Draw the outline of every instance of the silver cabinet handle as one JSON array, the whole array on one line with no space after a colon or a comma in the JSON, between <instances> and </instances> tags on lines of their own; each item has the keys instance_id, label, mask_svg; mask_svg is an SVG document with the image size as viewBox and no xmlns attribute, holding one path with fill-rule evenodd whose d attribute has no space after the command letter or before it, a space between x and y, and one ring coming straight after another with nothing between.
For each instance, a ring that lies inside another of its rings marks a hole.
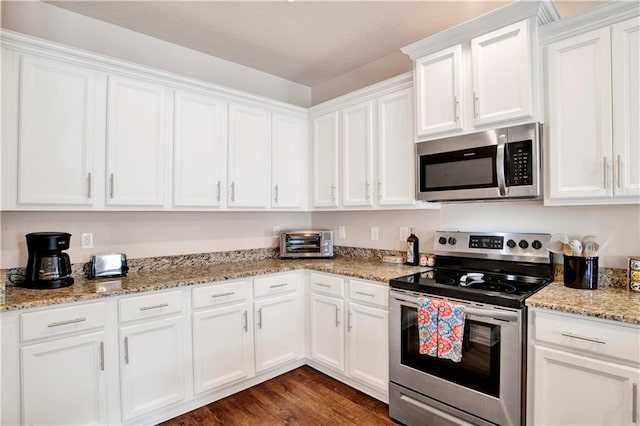
<instances>
[{"instance_id":1,"label":"silver cabinet handle","mask_svg":"<svg viewBox=\"0 0 640 426\"><path fill-rule=\"evenodd\" d=\"M164 303L162 304L154 305L150 306L142 307L138 310L143 311L149 310L156 309L167 307L170 305L168 303Z\"/></svg>"},{"instance_id":2,"label":"silver cabinet handle","mask_svg":"<svg viewBox=\"0 0 640 426\"><path fill-rule=\"evenodd\" d=\"M129 348L128 341L128 337L127 335L124 339L124 343L125 355L124 353L125 364L129 364Z\"/></svg>"},{"instance_id":3,"label":"silver cabinet handle","mask_svg":"<svg viewBox=\"0 0 640 426\"><path fill-rule=\"evenodd\" d=\"M75 319L65 321L50 323L46 326L50 328L53 327L55 327L65 325L82 322L86 321L86 318L77 318Z\"/></svg>"},{"instance_id":4,"label":"silver cabinet handle","mask_svg":"<svg viewBox=\"0 0 640 426\"><path fill-rule=\"evenodd\" d=\"M112 172L110 175L110 199L113 199L114 197L114 175Z\"/></svg>"},{"instance_id":5,"label":"silver cabinet handle","mask_svg":"<svg viewBox=\"0 0 640 426\"><path fill-rule=\"evenodd\" d=\"M349 310L348 317L348 330L349 332L352 328L351 321L352 316L352 312L350 311Z\"/></svg>"},{"instance_id":6,"label":"silver cabinet handle","mask_svg":"<svg viewBox=\"0 0 640 426\"><path fill-rule=\"evenodd\" d=\"M247 332L248 332L248 314L247 310L244 310L243 314L244 324L244 331Z\"/></svg>"},{"instance_id":7,"label":"silver cabinet handle","mask_svg":"<svg viewBox=\"0 0 640 426\"><path fill-rule=\"evenodd\" d=\"M459 120L459 101L457 97L455 95L454 97L454 112L455 122L457 123Z\"/></svg>"},{"instance_id":8,"label":"silver cabinet handle","mask_svg":"<svg viewBox=\"0 0 640 426\"><path fill-rule=\"evenodd\" d=\"M289 284L287 283L279 283L281 284L270 285L270 288L276 288L285 287Z\"/></svg>"},{"instance_id":9,"label":"silver cabinet handle","mask_svg":"<svg viewBox=\"0 0 640 426\"><path fill-rule=\"evenodd\" d=\"M278 194L279 187L277 183L274 187L274 202L277 203L278 203L278 198L279 192Z\"/></svg>"},{"instance_id":10,"label":"silver cabinet handle","mask_svg":"<svg viewBox=\"0 0 640 426\"><path fill-rule=\"evenodd\" d=\"M608 187L608 161L607 157L603 157L603 183L604 189L607 189Z\"/></svg>"},{"instance_id":11,"label":"silver cabinet handle","mask_svg":"<svg viewBox=\"0 0 640 426\"><path fill-rule=\"evenodd\" d=\"M380 200L382 197L382 182L380 181L378 181L378 199Z\"/></svg>"},{"instance_id":12,"label":"silver cabinet handle","mask_svg":"<svg viewBox=\"0 0 640 426\"><path fill-rule=\"evenodd\" d=\"M473 102L474 112L474 116L476 119L479 115L479 108L478 103L479 105L479 100L477 95L474 91L473 93Z\"/></svg>"},{"instance_id":13,"label":"silver cabinet handle","mask_svg":"<svg viewBox=\"0 0 640 426\"><path fill-rule=\"evenodd\" d=\"M262 329L262 308L259 308L258 311L258 328L261 329Z\"/></svg>"},{"instance_id":14,"label":"silver cabinet handle","mask_svg":"<svg viewBox=\"0 0 640 426\"><path fill-rule=\"evenodd\" d=\"M100 370L103 371L104 371L104 343L102 340L100 343Z\"/></svg>"},{"instance_id":15,"label":"silver cabinet handle","mask_svg":"<svg viewBox=\"0 0 640 426\"><path fill-rule=\"evenodd\" d=\"M338 307L336 305L336 317L335 319L336 327L338 327L340 323L339 318L339 313L340 311Z\"/></svg>"},{"instance_id":16,"label":"silver cabinet handle","mask_svg":"<svg viewBox=\"0 0 640 426\"><path fill-rule=\"evenodd\" d=\"M620 188L621 188L621 182L622 168L621 157L619 154L617 157L617 187Z\"/></svg>"},{"instance_id":17,"label":"silver cabinet handle","mask_svg":"<svg viewBox=\"0 0 640 426\"><path fill-rule=\"evenodd\" d=\"M635 382L632 387L632 422L634 423L638 423L638 386Z\"/></svg>"},{"instance_id":18,"label":"silver cabinet handle","mask_svg":"<svg viewBox=\"0 0 640 426\"><path fill-rule=\"evenodd\" d=\"M563 336L576 339L583 340L595 343L603 344L607 344L606 343L605 341L594 338L586 337L575 335L571 333L565 332L561 333L559 333Z\"/></svg>"},{"instance_id":19,"label":"silver cabinet handle","mask_svg":"<svg viewBox=\"0 0 640 426\"><path fill-rule=\"evenodd\" d=\"M212 298L216 298L221 297L233 295L236 293L234 292L225 292L227 293L215 294L211 295Z\"/></svg>"},{"instance_id":20,"label":"silver cabinet handle","mask_svg":"<svg viewBox=\"0 0 640 426\"><path fill-rule=\"evenodd\" d=\"M87 176L87 198L90 199L92 198L92 174L90 171Z\"/></svg>"},{"instance_id":21,"label":"silver cabinet handle","mask_svg":"<svg viewBox=\"0 0 640 426\"><path fill-rule=\"evenodd\" d=\"M327 284L319 283L314 283L315 285L326 288L330 288L331 286Z\"/></svg>"},{"instance_id":22,"label":"silver cabinet handle","mask_svg":"<svg viewBox=\"0 0 640 426\"><path fill-rule=\"evenodd\" d=\"M220 180L218 180L216 185L217 189L217 201L219 202L221 199L221 184Z\"/></svg>"},{"instance_id":23,"label":"silver cabinet handle","mask_svg":"<svg viewBox=\"0 0 640 426\"><path fill-rule=\"evenodd\" d=\"M332 184L331 187L331 199L332 203L336 199L335 192L336 187L335 184Z\"/></svg>"},{"instance_id":24,"label":"silver cabinet handle","mask_svg":"<svg viewBox=\"0 0 640 426\"><path fill-rule=\"evenodd\" d=\"M370 198L369 190L370 186L369 182L367 180L365 183L365 199L368 201Z\"/></svg>"},{"instance_id":25,"label":"silver cabinet handle","mask_svg":"<svg viewBox=\"0 0 640 426\"><path fill-rule=\"evenodd\" d=\"M361 292L362 291L357 291L354 293L361 295L371 297L375 297L375 294L371 293Z\"/></svg>"},{"instance_id":26,"label":"silver cabinet handle","mask_svg":"<svg viewBox=\"0 0 640 426\"><path fill-rule=\"evenodd\" d=\"M230 184L231 190L231 200L232 202L235 201L235 182L231 182L231 186Z\"/></svg>"}]
</instances>

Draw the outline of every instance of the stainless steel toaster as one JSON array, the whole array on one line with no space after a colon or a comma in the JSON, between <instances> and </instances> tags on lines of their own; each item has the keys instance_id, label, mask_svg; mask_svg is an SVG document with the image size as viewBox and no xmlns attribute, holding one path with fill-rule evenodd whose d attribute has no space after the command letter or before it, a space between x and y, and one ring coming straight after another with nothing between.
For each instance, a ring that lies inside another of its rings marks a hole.
<instances>
[{"instance_id":1,"label":"stainless steel toaster","mask_svg":"<svg viewBox=\"0 0 640 426\"><path fill-rule=\"evenodd\" d=\"M88 278L93 279L100 278L113 277L126 276L128 271L127 259L125 253L121 253L117 254L105 254L92 256L90 264Z\"/></svg>"}]
</instances>

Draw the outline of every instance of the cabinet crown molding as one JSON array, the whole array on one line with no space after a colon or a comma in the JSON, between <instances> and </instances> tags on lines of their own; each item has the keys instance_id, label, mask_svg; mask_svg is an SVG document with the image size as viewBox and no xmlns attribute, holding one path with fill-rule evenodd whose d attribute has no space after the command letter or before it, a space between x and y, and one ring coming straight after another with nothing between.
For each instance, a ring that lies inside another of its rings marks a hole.
<instances>
[{"instance_id":1,"label":"cabinet crown molding","mask_svg":"<svg viewBox=\"0 0 640 426\"><path fill-rule=\"evenodd\" d=\"M539 25L547 24L560 18L555 6L550 1L518 1L483 15L474 19L415 42L402 48L402 52L408 55L413 60L454 45L468 41L476 37L525 19L535 19Z\"/></svg>"}]
</instances>

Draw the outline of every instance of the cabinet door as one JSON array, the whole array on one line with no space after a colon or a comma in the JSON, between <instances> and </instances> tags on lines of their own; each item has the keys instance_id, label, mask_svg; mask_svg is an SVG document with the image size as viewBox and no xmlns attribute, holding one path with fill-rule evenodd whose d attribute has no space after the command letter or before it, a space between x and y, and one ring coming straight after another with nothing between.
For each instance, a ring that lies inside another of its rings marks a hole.
<instances>
[{"instance_id":1,"label":"cabinet door","mask_svg":"<svg viewBox=\"0 0 640 426\"><path fill-rule=\"evenodd\" d=\"M255 330L255 367L256 373L269 369L300 358L303 352L304 335L301 304L299 293L295 292L275 297L270 297L254 302L254 312L256 325Z\"/></svg>"},{"instance_id":2,"label":"cabinet door","mask_svg":"<svg viewBox=\"0 0 640 426\"><path fill-rule=\"evenodd\" d=\"M386 392L388 388L388 346L389 342L388 333L388 311L369 307L349 302L348 331L349 375Z\"/></svg>"},{"instance_id":3,"label":"cabinet door","mask_svg":"<svg viewBox=\"0 0 640 426\"><path fill-rule=\"evenodd\" d=\"M250 377L253 372L253 350L249 318L249 307L247 303L243 303L194 313L193 317L194 393L199 393L218 388L224 385Z\"/></svg>"},{"instance_id":4,"label":"cabinet door","mask_svg":"<svg viewBox=\"0 0 640 426\"><path fill-rule=\"evenodd\" d=\"M91 70L63 63L30 56L23 56L20 69L18 171L17 184L18 204L85 205L91 204L94 192L93 183L95 177L92 157L96 140L96 117L97 79L102 78L99 74ZM104 95L100 96L104 103Z\"/></svg>"},{"instance_id":5,"label":"cabinet door","mask_svg":"<svg viewBox=\"0 0 640 426\"><path fill-rule=\"evenodd\" d=\"M413 142L413 98L411 89L404 90L384 96L378 99L378 180L377 190L378 205L409 205L415 203L415 146Z\"/></svg>"},{"instance_id":6,"label":"cabinet door","mask_svg":"<svg viewBox=\"0 0 640 426\"><path fill-rule=\"evenodd\" d=\"M636 425L633 411L637 410L638 402L637 387L640 383L640 371L636 368L624 366L610 362L597 360L542 346L534 345L534 373L533 418L531 424L542 425Z\"/></svg>"},{"instance_id":7,"label":"cabinet door","mask_svg":"<svg viewBox=\"0 0 640 426\"><path fill-rule=\"evenodd\" d=\"M640 115L639 99L640 95L640 18L634 18L612 26L613 111L613 130L614 148L613 157L615 161L614 167L616 180L613 193L617 196L640 196L640 168L637 163L640 158L640 126L638 122Z\"/></svg>"},{"instance_id":8,"label":"cabinet door","mask_svg":"<svg viewBox=\"0 0 640 426\"><path fill-rule=\"evenodd\" d=\"M313 207L338 207L338 163L339 135L338 131L339 119L339 113L335 112L313 119L312 143L313 179Z\"/></svg>"},{"instance_id":9,"label":"cabinet door","mask_svg":"<svg viewBox=\"0 0 640 426\"><path fill-rule=\"evenodd\" d=\"M344 300L313 293L310 296L310 357L316 361L340 371L344 371L344 356L345 350L344 343Z\"/></svg>"},{"instance_id":10,"label":"cabinet door","mask_svg":"<svg viewBox=\"0 0 640 426\"><path fill-rule=\"evenodd\" d=\"M415 60L415 80L417 97L416 110L416 132L418 137L424 137L445 132L462 130L463 124L460 116L462 97L462 45L455 46Z\"/></svg>"},{"instance_id":11,"label":"cabinet door","mask_svg":"<svg viewBox=\"0 0 640 426\"><path fill-rule=\"evenodd\" d=\"M105 372L104 355L105 332L98 332L26 346L21 349L22 391L22 424L61 424L70 425L107 424L107 390L106 371L115 371L111 365Z\"/></svg>"},{"instance_id":12,"label":"cabinet door","mask_svg":"<svg viewBox=\"0 0 640 426\"><path fill-rule=\"evenodd\" d=\"M532 116L533 107L532 102L533 89L532 84L532 52L530 38L529 20L525 20L505 27L473 39L471 44L472 54L472 71L474 111L475 125L485 125L502 121L528 117Z\"/></svg>"},{"instance_id":13,"label":"cabinet door","mask_svg":"<svg viewBox=\"0 0 640 426\"><path fill-rule=\"evenodd\" d=\"M183 400L185 396L184 381L185 374L183 326L182 317L173 317L120 328L120 349L122 414L124 421Z\"/></svg>"},{"instance_id":14,"label":"cabinet door","mask_svg":"<svg viewBox=\"0 0 640 426\"><path fill-rule=\"evenodd\" d=\"M272 118L272 200L271 206L275 208L300 208L303 204L303 193L306 189L305 184L306 180L305 175L307 169L306 144L307 139L305 121L299 118L273 113Z\"/></svg>"},{"instance_id":15,"label":"cabinet door","mask_svg":"<svg viewBox=\"0 0 640 426\"><path fill-rule=\"evenodd\" d=\"M167 167L165 162L167 109L166 88L147 82L120 77L110 76L108 90L107 175L107 205L160 206L164 205L166 171Z\"/></svg>"},{"instance_id":16,"label":"cabinet door","mask_svg":"<svg viewBox=\"0 0 640 426\"><path fill-rule=\"evenodd\" d=\"M270 173L269 169L270 161L270 113L263 109L237 104L229 104L229 159L228 163L229 171L228 183L229 187L228 206L233 207L264 207L268 205L270 182Z\"/></svg>"},{"instance_id":17,"label":"cabinet door","mask_svg":"<svg viewBox=\"0 0 640 426\"><path fill-rule=\"evenodd\" d=\"M610 33L609 28L604 28L554 43L548 46L548 68L547 107L549 115L547 129L548 135L548 165L550 198L610 197L612 193L610 168L612 147L611 106Z\"/></svg>"},{"instance_id":18,"label":"cabinet door","mask_svg":"<svg viewBox=\"0 0 640 426\"><path fill-rule=\"evenodd\" d=\"M342 146L343 206L372 206L371 186L373 179L373 102L370 101L346 108L342 112Z\"/></svg>"},{"instance_id":19,"label":"cabinet door","mask_svg":"<svg viewBox=\"0 0 640 426\"><path fill-rule=\"evenodd\" d=\"M219 207L221 203L223 184L223 180L226 175L227 113L226 102L215 98L176 90L175 95L174 163L173 192L173 205L177 207Z\"/></svg>"}]
</instances>

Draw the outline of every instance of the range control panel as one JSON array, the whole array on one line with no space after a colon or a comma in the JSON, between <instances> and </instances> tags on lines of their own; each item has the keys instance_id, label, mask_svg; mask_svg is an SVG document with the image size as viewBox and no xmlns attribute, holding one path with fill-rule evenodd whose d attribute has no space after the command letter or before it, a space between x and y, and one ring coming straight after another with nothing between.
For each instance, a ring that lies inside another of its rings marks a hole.
<instances>
[{"instance_id":1,"label":"range control panel","mask_svg":"<svg viewBox=\"0 0 640 426\"><path fill-rule=\"evenodd\" d=\"M434 242L434 251L435 255L454 256L480 257L508 260L516 260L525 258L531 262L549 262L549 251L544 247L550 240L551 234L525 233L480 232L436 231Z\"/></svg>"}]
</instances>

